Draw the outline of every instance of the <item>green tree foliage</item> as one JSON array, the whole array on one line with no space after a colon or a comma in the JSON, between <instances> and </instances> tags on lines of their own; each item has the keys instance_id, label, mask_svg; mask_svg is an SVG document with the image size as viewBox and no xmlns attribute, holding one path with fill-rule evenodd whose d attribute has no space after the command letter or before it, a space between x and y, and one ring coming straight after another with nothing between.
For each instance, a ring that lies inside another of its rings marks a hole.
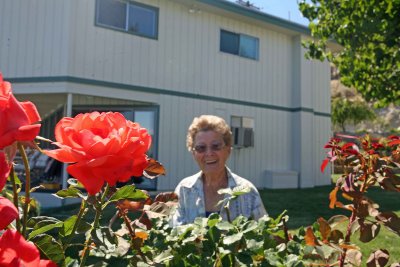
<instances>
[{"instance_id":1,"label":"green tree foliage","mask_svg":"<svg viewBox=\"0 0 400 267\"><path fill-rule=\"evenodd\" d=\"M400 105L400 92L399 88L400 82L400 0L372 0L368 1L352 0L311 0L311 4L304 1L299 4L300 10L305 17L310 20L311 35L316 39L305 42L304 46L308 49L308 56L312 58L325 59L335 64L340 71L341 82L347 86L356 88L367 101L376 101L377 106L386 106L390 103ZM343 47L339 52L333 52L327 48L327 44L333 40Z\"/></svg>"},{"instance_id":2,"label":"green tree foliage","mask_svg":"<svg viewBox=\"0 0 400 267\"><path fill-rule=\"evenodd\" d=\"M337 98L332 101L332 114L331 118L334 126L339 126L344 133L346 131L345 126L346 123L351 122L355 125L363 121L376 119L376 116L372 109L364 102L356 100L352 101L345 99Z\"/></svg>"}]
</instances>

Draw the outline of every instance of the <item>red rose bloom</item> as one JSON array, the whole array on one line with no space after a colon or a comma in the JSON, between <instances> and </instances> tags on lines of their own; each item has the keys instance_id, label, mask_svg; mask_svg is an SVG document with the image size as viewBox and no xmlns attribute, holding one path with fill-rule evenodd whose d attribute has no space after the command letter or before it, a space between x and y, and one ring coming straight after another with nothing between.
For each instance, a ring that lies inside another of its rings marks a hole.
<instances>
[{"instance_id":1,"label":"red rose bloom","mask_svg":"<svg viewBox=\"0 0 400 267\"><path fill-rule=\"evenodd\" d=\"M40 128L40 124L34 124L41 120L36 108L34 104L30 102L18 102L11 91L11 85L9 82L3 81L3 77L1 73L0 74L0 144L0 149L10 145L16 141L31 141L38 135Z\"/></svg>"},{"instance_id":2,"label":"red rose bloom","mask_svg":"<svg viewBox=\"0 0 400 267\"><path fill-rule=\"evenodd\" d=\"M8 199L3 197L0 197L0 229L4 229L13 221L17 218L18 218L19 214L17 209L13 203Z\"/></svg>"},{"instance_id":3,"label":"red rose bloom","mask_svg":"<svg viewBox=\"0 0 400 267\"><path fill-rule=\"evenodd\" d=\"M49 267L58 266L50 260L41 260L39 251L35 245L31 242L26 241L20 233L15 230L7 229L0 237L0 266L17 267Z\"/></svg>"},{"instance_id":4,"label":"red rose bloom","mask_svg":"<svg viewBox=\"0 0 400 267\"><path fill-rule=\"evenodd\" d=\"M0 192L4 187L5 185L11 169L11 163L8 162L4 152L0 151Z\"/></svg>"},{"instance_id":5,"label":"red rose bloom","mask_svg":"<svg viewBox=\"0 0 400 267\"><path fill-rule=\"evenodd\" d=\"M112 186L119 182L125 182L129 180L131 176L141 176L147 165L147 158L146 153L151 144L151 137L145 128L141 128L139 124L126 120L122 114L110 112L105 113L93 112L92 113L80 114L73 118L66 117L60 120L55 129L56 145L60 148L55 150L45 151L44 153L64 163L75 163L67 167L67 172L80 181L84 186L90 195L94 195L100 191L105 182Z\"/></svg>"}]
</instances>

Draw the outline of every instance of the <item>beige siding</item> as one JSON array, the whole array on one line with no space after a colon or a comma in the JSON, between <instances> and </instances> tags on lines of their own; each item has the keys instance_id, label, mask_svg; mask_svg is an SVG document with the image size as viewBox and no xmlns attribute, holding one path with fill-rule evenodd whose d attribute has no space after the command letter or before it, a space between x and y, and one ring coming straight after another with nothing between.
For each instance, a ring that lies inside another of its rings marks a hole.
<instances>
[{"instance_id":1,"label":"beige siding","mask_svg":"<svg viewBox=\"0 0 400 267\"><path fill-rule=\"evenodd\" d=\"M68 11L69 1L57 0L46 1L42 0L34 0L30 1L0 1L1 20L0 27L0 55L2 55L0 62L0 68L8 72L3 71L5 76L14 77L24 77L41 76L66 75L67 60L68 16Z\"/></svg>"},{"instance_id":2,"label":"beige siding","mask_svg":"<svg viewBox=\"0 0 400 267\"><path fill-rule=\"evenodd\" d=\"M158 41L99 27L94 27L94 19L95 7L94 0L79 2L75 0L72 5L71 35L70 42L72 62L69 69L68 75L139 85L214 96L287 106L291 87L290 80L291 75L287 70L291 64L291 38L287 35L258 27L229 18L225 18L206 11L196 14L189 13L186 7L171 1L156 1L148 0L143 2L160 8ZM260 57L257 61L219 52L219 34L220 28L257 37L260 41ZM260 88L257 92L248 88Z\"/></svg>"}]
</instances>

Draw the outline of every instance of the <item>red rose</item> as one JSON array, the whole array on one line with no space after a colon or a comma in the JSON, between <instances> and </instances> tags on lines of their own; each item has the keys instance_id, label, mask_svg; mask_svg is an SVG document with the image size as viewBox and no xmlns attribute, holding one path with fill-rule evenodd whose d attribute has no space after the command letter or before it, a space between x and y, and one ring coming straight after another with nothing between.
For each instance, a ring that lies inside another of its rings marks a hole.
<instances>
[{"instance_id":1,"label":"red rose","mask_svg":"<svg viewBox=\"0 0 400 267\"><path fill-rule=\"evenodd\" d=\"M141 176L147 165L148 160L146 154L151 144L151 137L145 128L141 128L139 124L126 120L122 114L110 112L105 113L93 112L91 113L79 114L74 118L66 117L60 120L55 129L56 144L60 149L43 152L47 155L65 163L75 163L67 167L67 172L80 181L84 186L90 195L94 195L100 191L105 182L112 186L119 182L126 182L133 176Z\"/></svg>"},{"instance_id":2,"label":"red rose","mask_svg":"<svg viewBox=\"0 0 400 267\"><path fill-rule=\"evenodd\" d=\"M9 224L17 218L18 218L19 214L17 209L13 203L8 199L3 197L0 197L0 228L1 230L6 228Z\"/></svg>"},{"instance_id":3,"label":"red rose","mask_svg":"<svg viewBox=\"0 0 400 267\"><path fill-rule=\"evenodd\" d=\"M4 187L5 185L11 169L11 164L8 162L4 152L0 151L0 192Z\"/></svg>"},{"instance_id":4,"label":"red rose","mask_svg":"<svg viewBox=\"0 0 400 267\"><path fill-rule=\"evenodd\" d=\"M3 81L3 77L0 72L0 145L0 149L10 145L16 141L32 141L38 134L40 130L40 124L35 124L40 121L40 116L34 104L30 102L18 102L11 91L11 85L9 82Z\"/></svg>"},{"instance_id":5,"label":"red rose","mask_svg":"<svg viewBox=\"0 0 400 267\"><path fill-rule=\"evenodd\" d=\"M20 233L15 230L7 229L0 237L0 266L19 267L23 266L26 267L52 267L57 265L51 261L47 260L41 260L39 251L35 245L31 242L26 241Z\"/></svg>"}]
</instances>

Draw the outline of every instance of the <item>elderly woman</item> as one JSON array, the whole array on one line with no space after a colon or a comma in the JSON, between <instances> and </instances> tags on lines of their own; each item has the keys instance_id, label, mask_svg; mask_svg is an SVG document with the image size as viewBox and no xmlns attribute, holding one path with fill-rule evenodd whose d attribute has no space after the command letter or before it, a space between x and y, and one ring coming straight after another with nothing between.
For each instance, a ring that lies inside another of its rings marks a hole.
<instances>
[{"instance_id":1,"label":"elderly woman","mask_svg":"<svg viewBox=\"0 0 400 267\"><path fill-rule=\"evenodd\" d=\"M226 188L243 187L248 187L250 192L240 196L229 204L229 218L233 220L236 216L242 215L256 220L267 214L259 194L257 190L253 184L247 180L233 173L225 164L231 153L232 135L229 125L220 117L209 115L203 115L194 119L188 130L187 139L187 148L192 154L200 169L198 173L184 179L177 185L175 192L179 197L179 201L178 206L173 218L173 224L178 225L192 223L196 217L207 217L212 213L219 213L225 221L228 217L223 206L217 206L226 196L218 193L218 190Z\"/></svg>"}]
</instances>

